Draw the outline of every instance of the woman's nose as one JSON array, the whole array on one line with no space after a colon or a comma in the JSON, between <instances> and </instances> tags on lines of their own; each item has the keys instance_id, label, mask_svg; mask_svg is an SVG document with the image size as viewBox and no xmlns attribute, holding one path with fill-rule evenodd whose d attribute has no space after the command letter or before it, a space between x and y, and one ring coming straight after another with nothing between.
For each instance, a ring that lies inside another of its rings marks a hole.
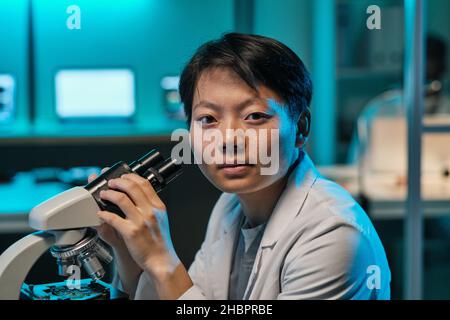
<instances>
[{"instance_id":1,"label":"woman's nose","mask_svg":"<svg viewBox=\"0 0 450 320\"><path fill-rule=\"evenodd\" d=\"M245 148L245 142L243 138L245 130L238 121L231 120L221 129L221 133L223 138L223 144L222 149L225 153L229 147L229 153L235 154L238 152L242 152Z\"/></svg>"}]
</instances>

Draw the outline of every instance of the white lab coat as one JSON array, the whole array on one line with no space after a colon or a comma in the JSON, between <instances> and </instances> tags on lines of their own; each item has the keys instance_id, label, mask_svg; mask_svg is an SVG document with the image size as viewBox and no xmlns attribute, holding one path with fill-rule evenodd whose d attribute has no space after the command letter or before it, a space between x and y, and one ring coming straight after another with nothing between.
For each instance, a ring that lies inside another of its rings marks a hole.
<instances>
[{"instance_id":1,"label":"white lab coat","mask_svg":"<svg viewBox=\"0 0 450 320\"><path fill-rule=\"evenodd\" d=\"M369 218L348 192L336 184L320 176L307 154L290 175L287 186L276 205L264 232L245 294L243 299L390 299L390 272L383 246ZM214 207L209 221L204 241L188 271L194 284L179 299L227 299L231 264L233 255L233 243L239 229L238 222L242 213L240 204L235 194L223 193ZM144 272L140 277L134 299L154 299L155 295L151 278Z\"/></svg>"}]
</instances>

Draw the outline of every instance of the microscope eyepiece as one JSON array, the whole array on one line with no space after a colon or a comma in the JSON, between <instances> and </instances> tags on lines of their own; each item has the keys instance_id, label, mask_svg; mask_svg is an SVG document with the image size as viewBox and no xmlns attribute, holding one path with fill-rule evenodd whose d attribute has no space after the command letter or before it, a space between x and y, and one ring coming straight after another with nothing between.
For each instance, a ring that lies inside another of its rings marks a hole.
<instances>
[{"instance_id":1,"label":"microscope eyepiece","mask_svg":"<svg viewBox=\"0 0 450 320\"><path fill-rule=\"evenodd\" d=\"M124 174L129 173L135 173L149 180L156 192L160 191L171 181L181 174L181 164L177 164L175 159L168 158L166 161L158 150L154 149L143 156L129 165L122 161L115 164L110 168L85 186L85 189L89 191L101 210L103 210L115 213L122 217L126 216L119 207L108 201L101 199L100 195L100 191L109 189L108 184L108 180L118 178Z\"/></svg>"},{"instance_id":2,"label":"microscope eyepiece","mask_svg":"<svg viewBox=\"0 0 450 320\"><path fill-rule=\"evenodd\" d=\"M155 149L154 149L149 152L137 160L131 163L129 166L131 170L139 175L140 175L144 174L149 168L154 166L163 161L164 160L160 152Z\"/></svg>"},{"instance_id":3,"label":"microscope eyepiece","mask_svg":"<svg viewBox=\"0 0 450 320\"><path fill-rule=\"evenodd\" d=\"M176 164L176 159L170 158L166 160L163 163L158 166L158 171L161 176L165 179L166 184L173 180L177 177L182 173L182 168L181 164Z\"/></svg>"},{"instance_id":4,"label":"microscope eyepiece","mask_svg":"<svg viewBox=\"0 0 450 320\"><path fill-rule=\"evenodd\" d=\"M150 181L150 182L157 193L163 189L168 183L177 177L182 173L182 166L176 163L176 159L169 158L157 166L148 169L143 175L143 177Z\"/></svg>"}]
</instances>

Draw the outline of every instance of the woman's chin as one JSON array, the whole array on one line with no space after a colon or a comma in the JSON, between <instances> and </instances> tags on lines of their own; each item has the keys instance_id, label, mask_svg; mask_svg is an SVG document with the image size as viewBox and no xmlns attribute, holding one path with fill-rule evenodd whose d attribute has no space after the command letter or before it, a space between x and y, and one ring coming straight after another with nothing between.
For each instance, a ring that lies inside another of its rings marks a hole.
<instances>
[{"instance_id":1,"label":"woman's chin","mask_svg":"<svg viewBox=\"0 0 450 320\"><path fill-rule=\"evenodd\" d=\"M224 192L229 193L235 193L240 194L249 193L257 191L266 185L271 182L265 180L261 175L257 174L254 168L252 168L246 172L228 172L220 170L215 171L209 170L206 168L201 168L203 173L206 177L215 187Z\"/></svg>"},{"instance_id":2,"label":"woman's chin","mask_svg":"<svg viewBox=\"0 0 450 320\"><path fill-rule=\"evenodd\" d=\"M218 182L217 181L214 183L218 189L219 189L224 192L229 193L235 193L239 194L251 192L255 191L254 189L258 188L258 183L253 183L247 179L231 179L233 180L228 180L224 181L222 180Z\"/></svg>"}]
</instances>

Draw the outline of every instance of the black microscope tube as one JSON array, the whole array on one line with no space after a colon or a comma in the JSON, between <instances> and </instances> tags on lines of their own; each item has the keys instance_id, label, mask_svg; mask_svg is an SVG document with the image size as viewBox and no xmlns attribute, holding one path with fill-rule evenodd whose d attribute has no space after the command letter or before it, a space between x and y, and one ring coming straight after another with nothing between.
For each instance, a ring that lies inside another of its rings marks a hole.
<instances>
[{"instance_id":1,"label":"black microscope tube","mask_svg":"<svg viewBox=\"0 0 450 320\"><path fill-rule=\"evenodd\" d=\"M177 177L182 173L182 168L181 164L177 164L175 159L169 158L157 166L149 168L142 176L148 180L149 180L153 187L157 193L161 191L167 184Z\"/></svg>"},{"instance_id":2,"label":"black microscope tube","mask_svg":"<svg viewBox=\"0 0 450 320\"><path fill-rule=\"evenodd\" d=\"M137 173L137 174L142 176L150 167L153 167L164 160L160 152L155 149L153 149L139 159L131 163L129 166L133 172Z\"/></svg>"}]
</instances>

